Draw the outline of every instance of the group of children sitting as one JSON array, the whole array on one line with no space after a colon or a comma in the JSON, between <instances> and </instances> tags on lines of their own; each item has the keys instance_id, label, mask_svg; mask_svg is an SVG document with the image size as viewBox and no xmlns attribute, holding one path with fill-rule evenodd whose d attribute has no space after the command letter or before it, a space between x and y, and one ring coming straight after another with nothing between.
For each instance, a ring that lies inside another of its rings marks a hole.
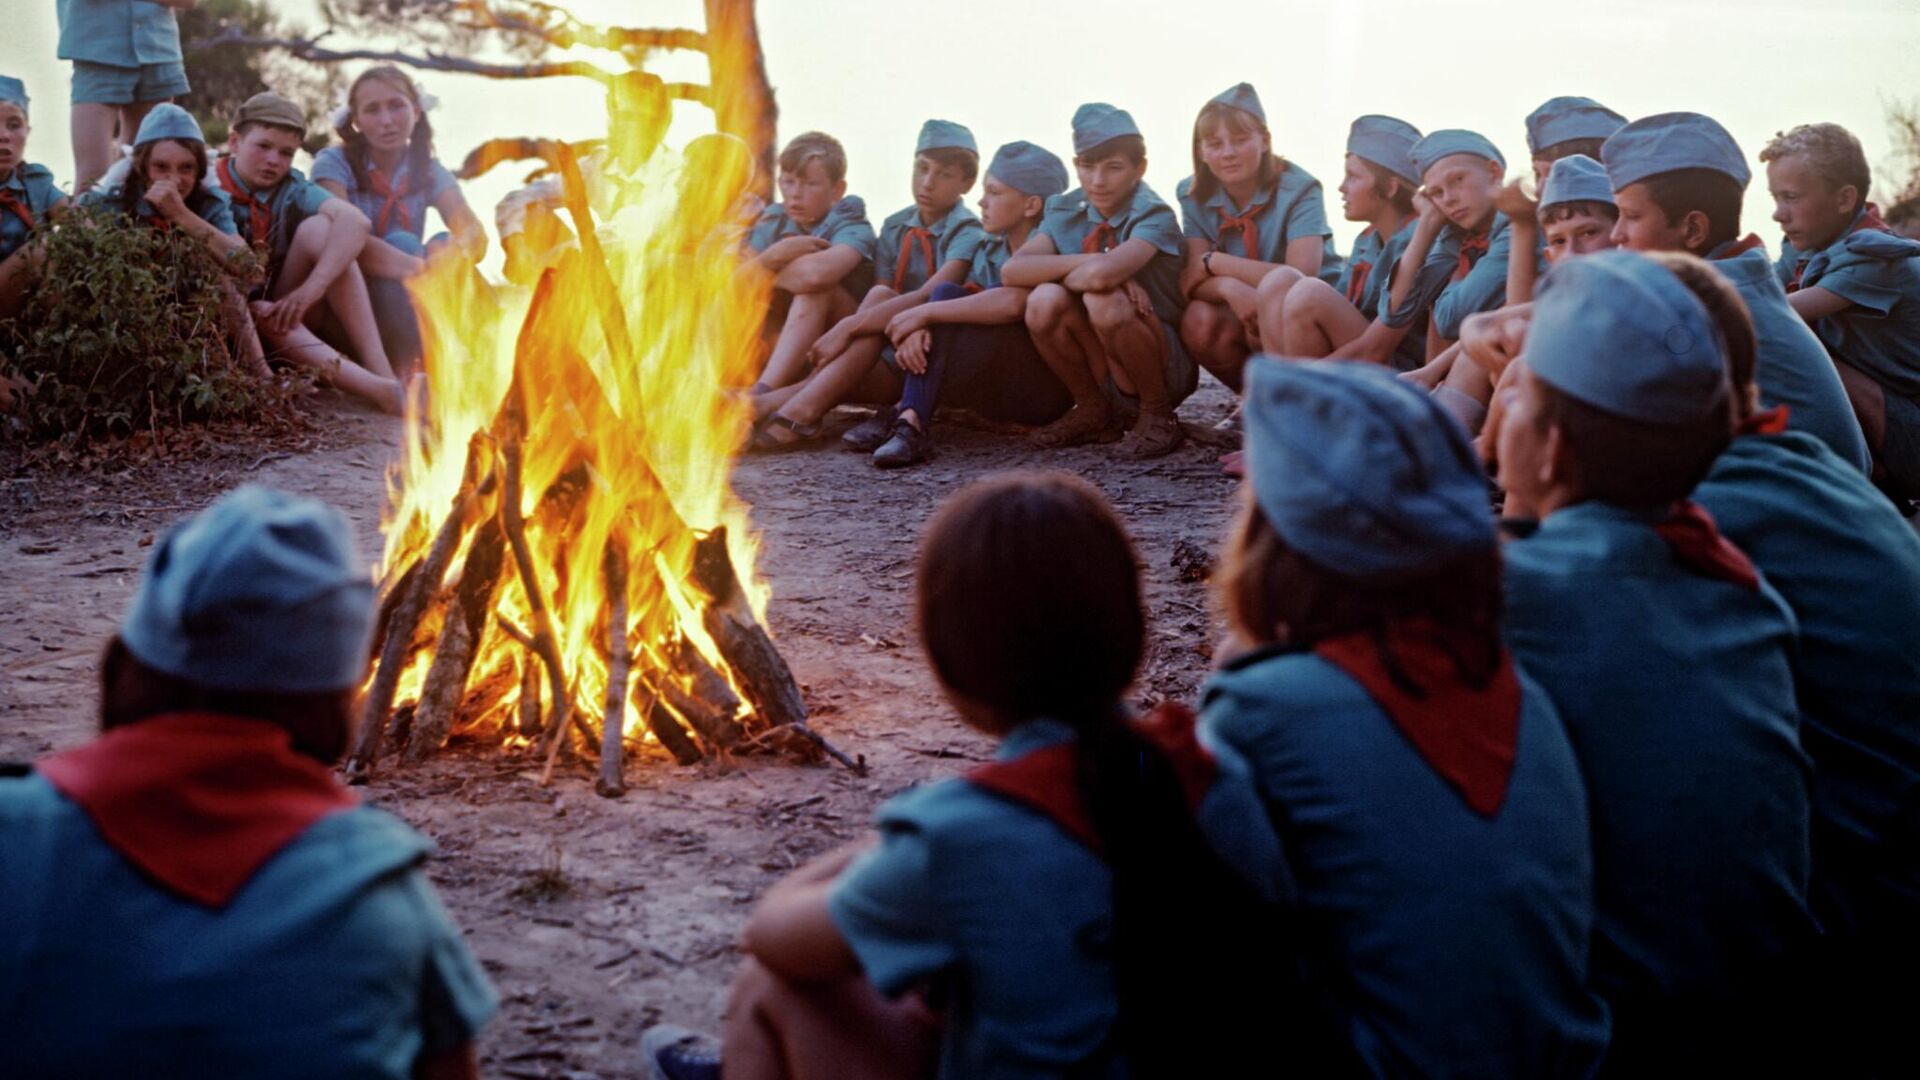
<instances>
[{"instance_id":1,"label":"group of children sitting","mask_svg":"<svg viewBox=\"0 0 1920 1080\"><path fill-rule=\"evenodd\" d=\"M25 159L31 102L21 81L0 75L0 245L0 322L20 312L28 285L45 263L44 251L31 241L37 228L78 221L177 232L206 247L226 271L229 326L243 356L262 374L269 355L313 372L323 380L397 414L404 406L403 378L421 357L420 330L404 283L422 271L431 250L476 263L487 249L486 233L451 175L434 157L431 125L418 86L396 67L374 67L352 81L347 105L335 119L340 142L315 155L311 180L291 164L307 136L307 119L298 105L271 91L253 95L234 113L225 152L214 156L194 116L168 101L144 108L128 156L109 167L93 186L70 198L58 188L49 170ZM451 232L426 240L427 209L437 210ZM95 212L69 216L70 206Z\"/></svg>"},{"instance_id":2,"label":"group of children sitting","mask_svg":"<svg viewBox=\"0 0 1920 1080\"><path fill-rule=\"evenodd\" d=\"M1760 154L1786 241L1777 262L1739 221L1752 171L1723 127L1701 114L1668 113L1632 122L1586 97L1552 98L1526 118L1533 181L1508 183L1505 157L1483 134L1450 128L1425 134L1397 118L1369 114L1352 122L1339 190L1346 218L1366 226L1346 258L1334 252L1318 180L1275 151L1259 95L1243 82L1205 103L1192 131L1193 174L1178 186L1179 214L1144 183L1146 144L1130 115L1105 103L1083 105L1072 118L1074 189L1059 158L1026 141L1003 145L982 170L973 134L949 120L927 121L915 146L913 205L885 219L876 235L860 198L846 194L846 156L836 140L816 132L795 137L779 156L781 201L764 209L748 236L754 263L775 285L766 364L752 394L756 450L790 449L817 438L827 411L846 400L878 404L878 412L841 439L885 468L914 464L930 456L932 412L941 402L1028 427L1041 447L1116 440L1123 457L1164 455L1183 441L1175 411L1205 369L1238 393L1249 355L1351 359L1380 363L1422 386L1477 434L1494 404L1493 369L1460 343L1469 318L1490 312L1522 313L1545 266L1610 248L1686 252L1711 260L1738 288L1760 326L1762 398L1899 497L1920 497L1920 243L1895 232L1867 199L1871 176L1858 140L1835 124L1804 125L1775 138ZM979 179L981 217L961 203Z\"/></svg>"}]
</instances>

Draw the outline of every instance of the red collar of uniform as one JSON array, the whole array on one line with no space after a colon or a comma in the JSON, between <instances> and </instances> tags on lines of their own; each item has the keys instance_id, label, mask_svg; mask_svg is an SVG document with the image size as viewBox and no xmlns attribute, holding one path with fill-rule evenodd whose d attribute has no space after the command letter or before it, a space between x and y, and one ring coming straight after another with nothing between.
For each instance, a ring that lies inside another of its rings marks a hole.
<instances>
[{"instance_id":1,"label":"red collar of uniform","mask_svg":"<svg viewBox=\"0 0 1920 1080\"><path fill-rule=\"evenodd\" d=\"M1763 248L1763 243L1757 234L1749 233L1740 240L1727 242L1708 254L1708 259L1715 261L1738 257L1748 251Z\"/></svg>"},{"instance_id":2,"label":"red collar of uniform","mask_svg":"<svg viewBox=\"0 0 1920 1080\"><path fill-rule=\"evenodd\" d=\"M1098 855L1104 848L1080 790L1073 742L1049 745L1012 759L991 762L969 771L965 778L975 786L1042 814ZM1191 809L1197 808L1216 778L1216 763L1198 739L1195 714L1187 706L1168 702L1134 723L1134 730L1169 762Z\"/></svg>"},{"instance_id":3,"label":"red collar of uniform","mask_svg":"<svg viewBox=\"0 0 1920 1080\"><path fill-rule=\"evenodd\" d=\"M322 764L291 749L289 733L266 722L210 713L180 713L150 718L108 731L90 743L45 759L35 767L61 794L82 808L107 844L167 890L207 907L224 908L261 867L323 816L357 805L357 800Z\"/></svg>"},{"instance_id":4,"label":"red collar of uniform","mask_svg":"<svg viewBox=\"0 0 1920 1080\"><path fill-rule=\"evenodd\" d=\"M1785 433L1789 428L1789 406L1781 405L1769 409L1757 411L1749 415L1739 426L1737 435L1773 435Z\"/></svg>"},{"instance_id":5,"label":"red collar of uniform","mask_svg":"<svg viewBox=\"0 0 1920 1080\"><path fill-rule=\"evenodd\" d=\"M1459 793L1473 811L1491 818L1504 802L1515 759L1521 702L1520 688L1510 657L1503 648L1493 677L1482 687L1471 686L1461 677L1455 649L1449 647L1444 631L1430 618L1404 618L1389 623L1382 632L1360 632L1319 642L1313 653L1355 678L1432 770Z\"/></svg>"}]
</instances>

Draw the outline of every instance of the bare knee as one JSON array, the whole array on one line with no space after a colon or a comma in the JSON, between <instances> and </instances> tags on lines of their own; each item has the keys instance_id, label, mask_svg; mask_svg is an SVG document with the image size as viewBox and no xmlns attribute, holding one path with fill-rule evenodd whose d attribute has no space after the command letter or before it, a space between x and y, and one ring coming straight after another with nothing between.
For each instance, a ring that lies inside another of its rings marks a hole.
<instances>
[{"instance_id":1,"label":"bare knee","mask_svg":"<svg viewBox=\"0 0 1920 1080\"><path fill-rule=\"evenodd\" d=\"M1181 337L1190 347L1203 348L1215 338L1230 323L1237 324L1238 320L1222 305L1210 301L1194 300L1187 305L1182 314L1180 324Z\"/></svg>"},{"instance_id":2,"label":"bare knee","mask_svg":"<svg viewBox=\"0 0 1920 1080\"><path fill-rule=\"evenodd\" d=\"M876 284L869 289L859 306L862 311L898 297L899 293L889 286L882 284Z\"/></svg>"},{"instance_id":3,"label":"bare knee","mask_svg":"<svg viewBox=\"0 0 1920 1080\"><path fill-rule=\"evenodd\" d=\"M1281 303L1297 285L1310 280L1298 270L1290 266L1281 265L1268 272L1261 280L1256 292L1259 304Z\"/></svg>"},{"instance_id":4,"label":"bare knee","mask_svg":"<svg viewBox=\"0 0 1920 1080\"><path fill-rule=\"evenodd\" d=\"M1058 283L1049 282L1034 287L1028 296L1025 309L1025 321L1030 330L1036 332L1055 330L1065 318L1071 305L1077 302L1073 294Z\"/></svg>"},{"instance_id":5,"label":"bare knee","mask_svg":"<svg viewBox=\"0 0 1920 1080\"><path fill-rule=\"evenodd\" d=\"M1284 316L1287 320L1308 319L1316 320L1327 311L1332 302L1345 302L1332 287L1317 279L1303 279L1285 294L1284 305Z\"/></svg>"},{"instance_id":6,"label":"bare knee","mask_svg":"<svg viewBox=\"0 0 1920 1080\"><path fill-rule=\"evenodd\" d=\"M1089 318L1097 333L1108 333L1138 318L1138 312L1132 300L1126 293L1116 290L1105 292L1090 292L1082 295Z\"/></svg>"},{"instance_id":7,"label":"bare knee","mask_svg":"<svg viewBox=\"0 0 1920 1080\"><path fill-rule=\"evenodd\" d=\"M308 255L317 256L324 247L330 234L330 221L323 215L316 214L310 216L296 228L292 241L292 249Z\"/></svg>"}]
</instances>

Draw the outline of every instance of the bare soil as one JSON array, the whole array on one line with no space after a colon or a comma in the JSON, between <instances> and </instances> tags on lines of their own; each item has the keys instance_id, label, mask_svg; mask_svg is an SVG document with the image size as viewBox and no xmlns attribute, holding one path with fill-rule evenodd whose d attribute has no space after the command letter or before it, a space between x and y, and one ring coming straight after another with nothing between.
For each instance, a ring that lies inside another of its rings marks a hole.
<instances>
[{"instance_id":1,"label":"bare soil","mask_svg":"<svg viewBox=\"0 0 1920 1080\"><path fill-rule=\"evenodd\" d=\"M990 742L955 721L925 669L911 634L911 588L917 536L939 500L971 479L1002 469L1048 467L1079 473L1103 489L1128 522L1140 551L1153 627L1149 658L1136 690L1141 703L1193 696L1218 632L1201 574L1225 527L1235 483L1218 470L1218 450L1193 444L1155 463L1120 462L1101 447L1042 453L1015 437L945 422L937 460L915 469L883 474L836 444L853 414L843 413L817 449L741 460L735 482L764 535L762 570L773 585L770 626L804 687L818 730L872 767L865 779L838 767L755 758L683 768L656 754L629 763L627 796L609 801L592 793L592 762L564 764L550 789L537 786L538 763L495 747L459 746L418 768L385 761L364 793L438 842L429 872L498 987L503 1009L479 1040L487 1075L518 1077L641 1077L636 1047L641 1028L660 1019L717 1030L737 955L733 940L756 897L799 862L862 833L876 804L909 786L959 772L990 754ZM214 441L116 473L29 467L0 456L0 558L8 601L0 610L0 760L25 761L88 739L94 728L95 660L131 594L149 545L169 525L240 482L261 482L328 500L353 518L366 554L376 553L386 464L400 437L399 423L322 394L315 431L270 442ZM1210 425L1228 411L1231 396L1211 379L1181 412L1194 425Z\"/></svg>"}]
</instances>

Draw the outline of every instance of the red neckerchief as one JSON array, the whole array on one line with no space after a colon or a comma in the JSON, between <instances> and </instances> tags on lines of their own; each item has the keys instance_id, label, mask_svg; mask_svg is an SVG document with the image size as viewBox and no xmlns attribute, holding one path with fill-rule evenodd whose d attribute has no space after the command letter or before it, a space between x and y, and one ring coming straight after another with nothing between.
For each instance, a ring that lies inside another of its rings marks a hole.
<instances>
[{"instance_id":1,"label":"red neckerchief","mask_svg":"<svg viewBox=\"0 0 1920 1080\"><path fill-rule=\"evenodd\" d=\"M897 293L904 290L906 277L909 267L913 244L918 240L929 278L939 269L934 265L935 253L932 231L923 227L910 227L902 241L900 252L891 288Z\"/></svg>"},{"instance_id":2,"label":"red neckerchief","mask_svg":"<svg viewBox=\"0 0 1920 1080\"><path fill-rule=\"evenodd\" d=\"M1482 817L1492 817L1502 805L1514 766L1522 698L1512 660L1503 647L1498 668L1485 687L1473 688L1461 679L1453 652L1446 647L1441 628L1430 618L1403 618L1387 624L1382 635L1399 669L1424 693L1412 695L1393 678L1376 634L1364 631L1320 642L1312 651L1356 680L1413 746L1422 759Z\"/></svg>"},{"instance_id":3,"label":"red neckerchief","mask_svg":"<svg viewBox=\"0 0 1920 1080\"><path fill-rule=\"evenodd\" d=\"M977 787L1042 814L1098 856L1103 848L1079 788L1073 744L1069 742L1044 747L1010 760L991 762L968 771L964 779ZM1135 730L1161 753L1172 768L1191 809L1196 809L1215 780L1216 766L1212 756L1198 740L1194 712L1181 704L1167 702L1134 724Z\"/></svg>"},{"instance_id":4,"label":"red neckerchief","mask_svg":"<svg viewBox=\"0 0 1920 1080\"><path fill-rule=\"evenodd\" d=\"M0 211L13 213L31 230L35 227L36 222L29 205L17 196L11 188L0 186Z\"/></svg>"},{"instance_id":5,"label":"red neckerchief","mask_svg":"<svg viewBox=\"0 0 1920 1080\"><path fill-rule=\"evenodd\" d=\"M1238 230L1242 243L1243 257L1255 260L1255 241L1257 237L1257 219L1269 206L1269 202L1259 202L1239 216L1228 213L1224 207L1216 208L1220 219L1218 230L1219 241L1215 249L1223 249L1228 230Z\"/></svg>"},{"instance_id":6,"label":"red neckerchief","mask_svg":"<svg viewBox=\"0 0 1920 1080\"><path fill-rule=\"evenodd\" d=\"M1456 268L1450 280L1457 281L1465 277L1477 263L1490 250L1490 231L1482 231L1467 235L1461 241Z\"/></svg>"},{"instance_id":7,"label":"red neckerchief","mask_svg":"<svg viewBox=\"0 0 1920 1080\"><path fill-rule=\"evenodd\" d=\"M268 248L272 225L271 211L268 203L260 199L242 185L232 173L232 160L230 156L225 156L220 159L215 171L216 179L232 200L248 210L250 239L253 246L259 251Z\"/></svg>"},{"instance_id":8,"label":"red neckerchief","mask_svg":"<svg viewBox=\"0 0 1920 1080\"><path fill-rule=\"evenodd\" d=\"M1742 551L1720 533L1710 514L1700 505L1689 500L1677 503L1667 517L1652 526L1669 547L1677 560L1695 572L1711 578L1735 584L1750 591L1758 589L1758 575L1752 563Z\"/></svg>"},{"instance_id":9,"label":"red neckerchief","mask_svg":"<svg viewBox=\"0 0 1920 1080\"><path fill-rule=\"evenodd\" d=\"M209 713L181 713L149 718L111 730L89 743L42 760L35 768L65 797L80 806L108 845L167 890L205 907L225 907L262 866L323 816L355 806L358 800L322 764L291 749L289 733L266 722Z\"/></svg>"},{"instance_id":10,"label":"red neckerchief","mask_svg":"<svg viewBox=\"0 0 1920 1080\"><path fill-rule=\"evenodd\" d=\"M384 200L375 219L375 234L383 236L389 232L390 217L397 211L402 228L410 231L413 226L410 212L403 200L409 195L412 178L410 172L402 177L397 185L388 177L370 165L368 169L368 179L369 189Z\"/></svg>"},{"instance_id":11,"label":"red neckerchief","mask_svg":"<svg viewBox=\"0 0 1920 1080\"><path fill-rule=\"evenodd\" d=\"M1353 261L1349 264L1351 270L1345 298L1357 308L1361 302L1373 264L1369 262ZM1363 241L1376 230L1370 225L1360 234L1359 241Z\"/></svg>"},{"instance_id":12,"label":"red neckerchief","mask_svg":"<svg viewBox=\"0 0 1920 1080\"><path fill-rule=\"evenodd\" d=\"M1876 204L1869 202L1844 235L1850 235L1862 231L1873 231L1892 232L1891 228L1881 218ZM1790 293L1797 291L1802 287L1802 277L1811 259L1816 252L1803 253L1797 260L1792 278L1785 290Z\"/></svg>"},{"instance_id":13,"label":"red neckerchief","mask_svg":"<svg viewBox=\"0 0 1920 1080\"><path fill-rule=\"evenodd\" d=\"M1739 425L1736 435L1773 435L1787 432L1789 423L1789 406L1782 405L1752 413Z\"/></svg>"},{"instance_id":14,"label":"red neckerchief","mask_svg":"<svg viewBox=\"0 0 1920 1080\"><path fill-rule=\"evenodd\" d=\"M172 231L175 226L171 220L162 214L145 215L142 219L153 228L164 233Z\"/></svg>"},{"instance_id":15,"label":"red neckerchief","mask_svg":"<svg viewBox=\"0 0 1920 1080\"><path fill-rule=\"evenodd\" d=\"M1083 241L1082 248L1082 254L1095 254L1102 253L1108 250L1108 245L1116 235L1116 230L1107 222L1101 220Z\"/></svg>"},{"instance_id":16,"label":"red neckerchief","mask_svg":"<svg viewBox=\"0 0 1920 1080\"><path fill-rule=\"evenodd\" d=\"M1738 241L1729 243L1707 257L1711 260L1716 261L1738 257L1748 251L1763 248L1763 243L1756 234L1750 233Z\"/></svg>"}]
</instances>

